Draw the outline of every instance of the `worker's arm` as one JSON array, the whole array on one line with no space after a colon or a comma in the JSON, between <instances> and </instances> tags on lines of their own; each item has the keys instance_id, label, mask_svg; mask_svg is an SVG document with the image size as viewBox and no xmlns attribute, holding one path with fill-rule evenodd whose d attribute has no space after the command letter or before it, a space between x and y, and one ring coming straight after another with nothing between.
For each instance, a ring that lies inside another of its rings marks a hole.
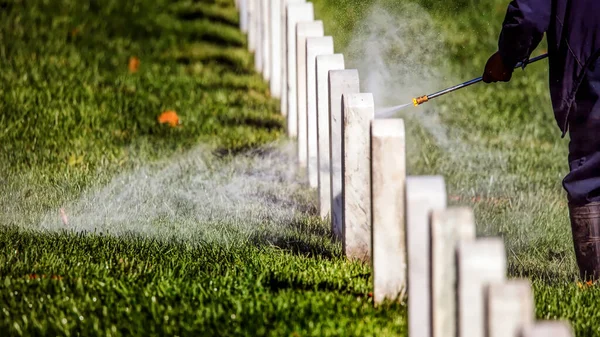
<instances>
[{"instance_id":1,"label":"worker's arm","mask_svg":"<svg viewBox=\"0 0 600 337\"><path fill-rule=\"evenodd\" d=\"M486 65L483 76L483 81L487 83L502 81L506 82L510 80L516 64L527 60L533 51L539 44L550 23L552 0L512 0L509 5L504 21L498 44L498 52L491 56Z\"/></svg>"},{"instance_id":2,"label":"worker's arm","mask_svg":"<svg viewBox=\"0 0 600 337\"><path fill-rule=\"evenodd\" d=\"M518 62L526 61L533 51L539 44L550 24L552 0L512 0L508 6L499 40L498 47L499 54L507 67L514 68Z\"/></svg>"}]
</instances>

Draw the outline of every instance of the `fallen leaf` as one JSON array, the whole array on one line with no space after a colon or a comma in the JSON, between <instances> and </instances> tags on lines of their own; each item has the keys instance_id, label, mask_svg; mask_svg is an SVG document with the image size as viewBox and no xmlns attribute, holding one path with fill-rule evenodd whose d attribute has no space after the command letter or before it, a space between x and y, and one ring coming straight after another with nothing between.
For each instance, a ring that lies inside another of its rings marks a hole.
<instances>
[{"instance_id":1,"label":"fallen leaf","mask_svg":"<svg viewBox=\"0 0 600 337\"><path fill-rule=\"evenodd\" d=\"M158 122L161 124L167 124L171 126L171 127L175 127L181 124L181 122L176 112L171 110L162 113L158 118Z\"/></svg>"},{"instance_id":2,"label":"fallen leaf","mask_svg":"<svg viewBox=\"0 0 600 337\"><path fill-rule=\"evenodd\" d=\"M138 71L140 64L140 60L136 57L132 56L129 60L129 64L128 66L129 70L131 73L135 73Z\"/></svg>"}]
</instances>

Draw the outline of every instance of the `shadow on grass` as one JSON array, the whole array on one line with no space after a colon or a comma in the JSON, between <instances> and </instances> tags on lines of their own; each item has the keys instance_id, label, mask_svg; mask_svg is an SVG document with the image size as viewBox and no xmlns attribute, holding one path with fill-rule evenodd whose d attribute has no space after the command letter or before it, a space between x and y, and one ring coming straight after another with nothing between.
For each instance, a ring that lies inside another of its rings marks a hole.
<instances>
[{"instance_id":1,"label":"shadow on grass","mask_svg":"<svg viewBox=\"0 0 600 337\"><path fill-rule=\"evenodd\" d=\"M341 252L335 241L332 233L329 227L329 222L321 220L318 215L313 215L299 218L287 224L282 224L282 229L278 233L268 232L257 233L252 237L251 242L255 245L261 247L267 247L279 249L297 256L308 257L318 257L329 260L336 258L341 256ZM297 203L295 206L298 212L305 214L315 214L317 210L314 206L309 203L303 203L298 203L305 206L299 208Z\"/></svg>"},{"instance_id":2,"label":"shadow on grass","mask_svg":"<svg viewBox=\"0 0 600 337\"><path fill-rule=\"evenodd\" d=\"M277 129L283 130L284 126L284 122L282 118L278 118L275 116L253 116L249 115L245 116L237 116L228 114L224 114L219 116L219 120L223 125L230 126L244 125L259 129L264 129L268 131L272 130Z\"/></svg>"},{"instance_id":3,"label":"shadow on grass","mask_svg":"<svg viewBox=\"0 0 600 337\"><path fill-rule=\"evenodd\" d=\"M542 283L550 286L564 283L565 282L575 282L579 281L578 275L567 273L563 270L546 268L548 266L532 267L528 267L510 263L507 268L507 273L509 277L524 278Z\"/></svg>"},{"instance_id":4,"label":"shadow on grass","mask_svg":"<svg viewBox=\"0 0 600 337\"><path fill-rule=\"evenodd\" d=\"M218 23L238 28L238 23L235 19L225 17L221 15L217 15L208 11L200 9L194 9L196 10L184 11L180 12L176 14L177 18L184 21L202 20L203 19L209 20L212 22Z\"/></svg>"},{"instance_id":5,"label":"shadow on grass","mask_svg":"<svg viewBox=\"0 0 600 337\"><path fill-rule=\"evenodd\" d=\"M324 243L323 240L306 240L294 234L277 236L261 234L263 235L255 235L251 240L256 246L269 247L280 249L294 255L305 257L318 257L330 260L338 256L332 244Z\"/></svg>"},{"instance_id":6,"label":"shadow on grass","mask_svg":"<svg viewBox=\"0 0 600 337\"><path fill-rule=\"evenodd\" d=\"M264 285L274 292L284 291L290 289L296 290L336 292L338 294L350 295L356 297L366 297L369 295L367 294L355 291L351 288L347 288L346 284L336 282L326 281L307 282L296 278L290 278L283 275L271 272L268 276L265 276ZM370 274L359 274L353 277L363 279L368 282Z\"/></svg>"},{"instance_id":7,"label":"shadow on grass","mask_svg":"<svg viewBox=\"0 0 600 337\"><path fill-rule=\"evenodd\" d=\"M211 64L220 65L229 68L228 70L236 72L238 74L245 75L249 75L255 73L250 69L248 68L246 62L240 60L226 55L214 55L209 57L203 58L198 58L191 56L185 55L181 55L174 58L176 62L185 65L190 65L196 62L200 62L206 64L213 65Z\"/></svg>"}]
</instances>

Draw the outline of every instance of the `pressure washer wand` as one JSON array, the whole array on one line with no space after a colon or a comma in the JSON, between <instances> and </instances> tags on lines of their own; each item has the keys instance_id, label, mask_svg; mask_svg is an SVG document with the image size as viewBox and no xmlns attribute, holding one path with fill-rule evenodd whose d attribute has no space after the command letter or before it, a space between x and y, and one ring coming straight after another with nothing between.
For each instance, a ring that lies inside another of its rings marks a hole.
<instances>
[{"instance_id":1,"label":"pressure washer wand","mask_svg":"<svg viewBox=\"0 0 600 337\"><path fill-rule=\"evenodd\" d=\"M430 100L451 92L458 90L477 83L482 81L482 77L477 78L441 91L432 94L419 97L413 99L413 105L417 106ZM538 56L529 60L525 62L519 62L514 69L523 67L523 69L525 65L533 63L548 57L548 54L544 54L539 56Z\"/></svg>"}]
</instances>

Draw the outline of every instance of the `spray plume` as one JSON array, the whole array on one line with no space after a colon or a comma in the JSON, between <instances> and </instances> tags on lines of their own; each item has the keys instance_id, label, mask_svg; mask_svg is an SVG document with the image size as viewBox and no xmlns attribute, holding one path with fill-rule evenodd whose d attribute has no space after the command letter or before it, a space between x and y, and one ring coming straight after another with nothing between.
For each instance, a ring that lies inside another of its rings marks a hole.
<instances>
[{"instance_id":1,"label":"spray plume","mask_svg":"<svg viewBox=\"0 0 600 337\"><path fill-rule=\"evenodd\" d=\"M85 194L77 201L65 206L60 212L50 212L44 216L38 229L52 231L65 229L66 222L62 221L64 212L69 211L68 230L79 232L98 232L116 236L131 235L156 238L174 238L184 240L231 242L250 239L254 235L264 232L277 233L307 210L313 209L306 197L300 184L296 183L296 174L292 169L295 155L291 145L260 149L248 155L241 155L225 160L217 160L207 151L200 148L152 166L141 167L131 172L117 177L104 187Z\"/></svg>"}]
</instances>

